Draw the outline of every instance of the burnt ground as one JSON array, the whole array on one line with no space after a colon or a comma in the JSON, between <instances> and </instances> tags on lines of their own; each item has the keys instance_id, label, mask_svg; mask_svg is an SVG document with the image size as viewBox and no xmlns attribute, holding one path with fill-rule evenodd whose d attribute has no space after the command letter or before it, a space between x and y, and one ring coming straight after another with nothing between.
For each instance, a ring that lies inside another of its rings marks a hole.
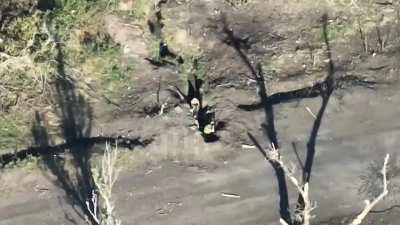
<instances>
[{"instance_id":1,"label":"burnt ground","mask_svg":"<svg viewBox=\"0 0 400 225\"><path fill-rule=\"evenodd\" d=\"M397 21L391 20L396 11L396 4L378 4L373 6L388 20L382 19L373 30L367 22L357 28L352 16L354 12L344 5L331 3L307 4L303 2L251 1L247 3L202 0L179 3L171 0L161 6L163 28L151 35L146 23L133 22L114 14L104 17L104 28L117 43L121 44L126 61L135 61L135 70L132 74L129 86L118 103L111 104L103 99L89 100L93 107L90 136L141 138L152 142L133 151L123 150L120 162L123 171L115 190L117 213L125 224L279 224L279 192L274 171L256 149L245 149L242 145L254 145L248 136L250 132L263 147L278 140L284 159L296 163L299 174L307 155L307 143L316 137L315 158L310 185L312 198L319 205L314 212L316 224L343 224L362 209L365 195L358 192L364 181L363 175L373 176L374 172L368 173L371 164L383 159L386 153L391 153L393 160L392 193L376 210L385 210L370 215L364 224L397 224L398 206L384 211L397 203L398 163L397 156L399 128L397 122L400 112L399 75ZM1 195L8 200L0 203L0 224L83 224L82 211L76 202L71 204L56 175L45 168L28 170L9 169L2 173ZM203 87L204 101L214 107L219 125L217 131L218 141L206 144L200 133L194 128L188 105L177 98L174 86L186 91L186 76L190 74L191 60L197 56L202 67L196 71L206 76ZM148 45L156 44L163 39L170 51L186 60L183 67L174 57L150 64L151 52ZM260 104L259 93L261 88L256 78L261 70L269 100ZM293 209L298 194L289 183L289 201ZM332 76L335 84L329 96L325 110L321 110ZM151 23L159 23L150 11L148 18ZM223 197L223 193L235 194L241 198ZM320 126L316 125L318 115L323 118ZM271 126L276 133L276 140L271 136ZM272 107L265 111L264 103ZM163 113L159 113L164 103ZM316 133L311 130L317 126Z\"/></svg>"}]
</instances>

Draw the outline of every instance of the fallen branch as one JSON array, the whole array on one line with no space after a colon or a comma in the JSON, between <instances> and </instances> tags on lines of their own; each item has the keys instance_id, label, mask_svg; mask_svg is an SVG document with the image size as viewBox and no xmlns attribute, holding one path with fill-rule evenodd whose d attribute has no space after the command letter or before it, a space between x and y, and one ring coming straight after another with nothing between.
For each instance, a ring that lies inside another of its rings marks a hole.
<instances>
[{"instance_id":1,"label":"fallen branch","mask_svg":"<svg viewBox=\"0 0 400 225\"><path fill-rule=\"evenodd\" d=\"M315 120L317 118L315 114L313 113L309 107L305 107L306 109Z\"/></svg>"},{"instance_id":2,"label":"fallen branch","mask_svg":"<svg viewBox=\"0 0 400 225\"><path fill-rule=\"evenodd\" d=\"M221 193L222 198L223 197L232 198L240 198L241 196L236 194L228 193Z\"/></svg>"}]
</instances>

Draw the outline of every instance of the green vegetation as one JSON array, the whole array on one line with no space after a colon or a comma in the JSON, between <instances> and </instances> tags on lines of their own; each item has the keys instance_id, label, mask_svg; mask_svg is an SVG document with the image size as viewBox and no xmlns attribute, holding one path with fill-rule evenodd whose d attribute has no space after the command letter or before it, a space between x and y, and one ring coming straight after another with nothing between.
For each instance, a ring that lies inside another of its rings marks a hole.
<instances>
[{"instance_id":1,"label":"green vegetation","mask_svg":"<svg viewBox=\"0 0 400 225\"><path fill-rule=\"evenodd\" d=\"M147 39L147 44L146 42L147 49L149 53L149 57L154 60L156 61L160 61L161 59L159 52L160 54L160 44L162 41L162 39L160 38L154 37L156 36L152 36Z\"/></svg>"},{"instance_id":2,"label":"green vegetation","mask_svg":"<svg viewBox=\"0 0 400 225\"><path fill-rule=\"evenodd\" d=\"M0 149L13 149L17 148L19 144L23 141L24 136L25 136L23 131L19 126L19 125L15 123L15 121L0 118Z\"/></svg>"},{"instance_id":3,"label":"green vegetation","mask_svg":"<svg viewBox=\"0 0 400 225\"><path fill-rule=\"evenodd\" d=\"M127 75L129 73L133 70L133 66L123 65L117 60L113 60L115 61L111 61L111 66L106 68L106 70L104 74L106 74L107 75L102 78L102 85L104 88L103 92L106 97L110 99L118 99L129 86L127 82L129 78Z\"/></svg>"},{"instance_id":4,"label":"green vegetation","mask_svg":"<svg viewBox=\"0 0 400 225\"><path fill-rule=\"evenodd\" d=\"M136 0L135 2L135 6L132 13L133 13L134 18L141 20L145 19L148 14L149 16L149 14L151 10L154 5L152 1L146 0Z\"/></svg>"},{"instance_id":5,"label":"green vegetation","mask_svg":"<svg viewBox=\"0 0 400 225\"><path fill-rule=\"evenodd\" d=\"M22 51L29 49L31 52L35 51L35 47L40 47L35 45L40 37L38 34L40 25L41 16L37 14L23 17L18 17L14 20L8 25L9 29L6 30L5 36L12 37L5 40L2 50L8 54L14 56L18 55ZM34 48L30 50L29 47Z\"/></svg>"},{"instance_id":6,"label":"green vegetation","mask_svg":"<svg viewBox=\"0 0 400 225\"><path fill-rule=\"evenodd\" d=\"M0 150L9 149L14 149L16 145L30 144L25 131L29 131L31 116L35 111L44 112L48 115L55 111L54 104L54 83L62 74L58 71L59 63L63 64L68 79L74 80L77 93L84 96L106 96L114 101L118 101L122 92L129 83L127 74L133 71L132 61L124 63L120 46L116 44L104 29L103 17L114 12L117 1L113 0L55 0L53 10L45 12L36 11L31 14L22 14L7 20L1 29L0 42L0 114L3 114L0 123ZM58 129L57 118L50 118L50 132L55 134Z\"/></svg>"},{"instance_id":7,"label":"green vegetation","mask_svg":"<svg viewBox=\"0 0 400 225\"><path fill-rule=\"evenodd\" d=\"M330 41L343 43L352 38L356 37L360 39L362 49L365 53L372 52L382 52L388 44L387 42L392 32L399 23L399 3L393 1L393 9L387 9L384 5L378 4L374 1L370 0L362 1L340 0L331 0L329 2L330 6L338 12L342 12L340 16L333 20L329 21L328 38Z\"/></svg>"},{"instance_id":8,"label":"green vegetation","mask_svg":"<svg viewBox=\"0 0 400 225\"><path fill-rule=\"evenodd\" d=\"M201 88L203 92L203 93L207 93L209 90L209 86L207 80L207 65L204 59L201 55L191 55L183 54L182 57L184 61L184 63L180 65L178 69L180 74L180 77L185 84L186 84L188 79L189 80L194 81L195 77L203 81L203 84Z\"/></svg>"},{"instance_id":9,"label":"green vegetation","mask_svg":"<svg viewBox=\"0 0 400 225\"><path fill-rule=\"evenodd\" d=\"M64 5L59 10L54 12L53 21L53 26L57 31L60 36L67 44L64 49L65 63L81 73L80 78L88 83L95 81L100 85L100 92L110 98L117 98L126 85L128 76L125 73L132 71L132 66L123 65L120 46L112 41L111 37L104 31L103 20L104 15L112 12L116 1L103 0L91 1L74 0L76 1L63 1Z\"/></svg>"},{"instance_id":10,"label":"green vegetation","mask_svg":"<svg viewBox=\"0 0 400 225\"><path fill-rule=\"evenodd\" d=\"M54 29L57 30L58 35L64 39L62 40L67 40L69 36L71 30L78 28L78 29L83 27L82 25L93 25L100 22L102 17L106 13L110 13L114 8L117 2L113 0L56 0L56 7L50 14L50 19L52 22Z\"/></svg>"},{"instance_id":11,"label":"green vegetation","mask_svg":"<svg viewBox=\"0 0 400 225\"><path fill-rule=\"evenodd\" d=\"M198 79L205 80L206 80L206 64L204 61L203 57L200 55L193 55L183 54L182 56L184 63L180 65L179 70L182 79L185 80L190 79L192 78L190 77L195 75Z\"/></svg>"},{"instance_id":12,"label":"green vegetation","mask_svg":"<svg viewBox=\"0 0 400 225\"><path fill-rule=\"evenodd\" d=\"M337 19L330 21L329 21L327 29L327 37L329 41L337 42L341 42L346 41L346 36L354 34L354 29L351 23L348 21L344 19L337 18ZM324 39L324 34L321 33L321 35L320 40L323 41Z\"/></svg>"}]
</instances>

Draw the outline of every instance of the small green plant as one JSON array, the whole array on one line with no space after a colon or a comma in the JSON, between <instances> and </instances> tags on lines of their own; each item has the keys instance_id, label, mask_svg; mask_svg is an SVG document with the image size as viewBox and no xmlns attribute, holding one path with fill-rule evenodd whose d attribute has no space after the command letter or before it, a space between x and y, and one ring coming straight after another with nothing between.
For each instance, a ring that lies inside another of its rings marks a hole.
<instances>
[{"instance_id":1,"label":"small green plant","mask_svg":"<svg viewBox=\"0 0 400 225\"><path fill-rule=\"evenodd\" d=\"M13 18L6 24L5 28L0 28L3 35L3 40L4 42L1 49L5 54L13 56L18 56L23 55L27 53L31 53L41 48L41 43L38 39L46 37L41 37L41 30L40 28L43 15L40 13L35 13L35 14L17 17Z\"/></svg>"},{"instance_id":2,"label":"small green plant","mask_svg":"<svg viewBox=\"0 0 400 225\"><path fill-rule=\"evenodd\" d=\"M159 62L161 61L160 50L160 44L162 41L162 39L153 36L149 38L147 42L147 47L149 54L149 58L150 58L155 61Z\"/></svg>"},{"instance_id":3,"label":"small green plant","mask_svg":"<svg viewBox=\"0 0 400 225\"><path fill-rule=\"evenodd\" d=\"M77 5L76 1L64 2L64 6L54 20L54 27L59 27L57 30L58 35L62 35L67 28L69 34L63 37L67 43L63 49L64 59L69 68L73 68L75 71L79 71L81 79L86 79L95 86L100 86L99 90L100 94L104 95L111 99L118 99L128 83L128 77L126 73L131 71L133 67L124 65L121 58L122 54L120 46L112 40L109 34L104 31L102 16L110 11L111 6L115 5L116 1L103 0L87 1L83 1L82 5ZM63 14L71 14L71 12L76 13L64 19Z\"/></svg>"},{"instance_id":4,"label":"small green plant","mask_svg":"<svg viewBox=\"0 0 400 225\"><path fill-rule=\"evenodd\" d=\"M0 149L15 149L19 144L23 143L24 139L24 133L18 125L11 120L0 118Z\"/></svg>"},{"instance_id":5,"label":"small green plant","mask_svg":"<svg viewBox=\"0 0 400 225\"><path fill-rule=\"evenodd\" d=\"M50 19L53 26L52 30L57 30L58 36L63 37L63 39L69 38L69 31L75 26L76 26L82 16L87 13L89 8L92 3L88 1L82 0L73 0L69 1L65 0L60 0L56 3L57 7L50 15Z\"/></svg>"},{"instance_id":6,"label":"small green plant","mask_svg":"<svg viewBox=\"0 0 400 225\"><path fill-rule=\"evenodd\" d=\"M183 54L182 60L183 58L184 63L180 65L179 69L182 79L186 80L192 78L190 77L194 75L199 79L200 79L204 81L206 78L206 64L203 60L203 57L200 55L191 55Z\"/></svg>"},{"instance_id":7,"label":"small green plant","mask_svg":"<svg viewBox=\"0 0 400 225\"><path fill-rule=\"evenodd\" d=\"M111 49L102 56L99 56L103 59L108 59L109 64L103 64L107 66L102 69L101 84L103 88L103 94L112 99L118 99L126 89L129 85L129 78L128 74L134 70L134 65L126 65L122 62L120 57L121 53L119 48L114 48L116 49Z\"/></svg>"},{"instance_id":8,"label":"small green plant","mask_svg":"<svg viewBox=\"0 0 400 225\"><path fill-rule=\"evenodd\" d=\"M145 20L147 16L150 12L151 11L153 6L154 6L153 1L143 0L136 0L135 3L133 11L133 17L139 20Z\"/></svg>"},{"instance_id":9,"label":"small green plant","mask_svg":"<svg viewBox=\"0 0 400 225\"><path fill-rule=\"evenodd\" d=\"M337 19L329 21L327 31L327 36L328 40L334 42L338 42L345 41L346 35L353 34L354 34L354 29L351 23L348 21L337 18ZM321 40L324 40L324 34L321 34Z\"/></svg>"},{"instance_id":10,"label":"small green plant","mask_svg":"<svg viewBox=\"0 0 400 225\"><path fill-rule=\"evenodd\" d=\"M56 7L50 14L50 19L52 22L52 30L57 30L58 36L62 38L62 40L67 40L71 34L70 32L72 29L82 27L89 24L93 22L98 23L103 15L107 13L111 13L115 8L117 4L118 0L56 0Z\"/></svg>"}]
</instances>

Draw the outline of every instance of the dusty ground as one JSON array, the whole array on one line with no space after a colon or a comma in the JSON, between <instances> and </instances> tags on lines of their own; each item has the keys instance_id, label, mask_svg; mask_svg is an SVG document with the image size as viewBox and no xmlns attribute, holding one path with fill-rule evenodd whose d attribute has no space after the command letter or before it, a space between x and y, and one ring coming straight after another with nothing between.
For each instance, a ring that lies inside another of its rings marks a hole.
<instances>
[{"instance_id":1,"label":"dusty ground","mask_svg":"<svg viewBox=\"0 0 400 225\"><path fill-rule=\"evenodd\" d=\"M169 1L161 7L163 28L151 35L146 24L114 13L104 17L104 29L116 43L121 44L125 63L135 62L135 67L119 102L111 104L103 98L87 99L93 108L93 116L90 120L90 136L138 137L155 140L148 145L131 151L123 150L120 165L124 169L115 188L117 211L124 224L279 224L277 183L273 170L256 149L242 149L243 144L252 145L247 133L253 134L264 147L269 143L262 129L265 117L262 107L253 107L243 110L243 105L256 106L259 101L256 85L246 59L254 69L259 62L264 72L268 94L274 96L291 96L292 100L273 105L275 116L275 124L284 159L298 164L294 149L298 151L300 158L304 163L307 141L317 113L321 105L321 98L296 92L302 90L312 93L315 85L326 79L330 60L334 63L334 74L339 88L335 90L326 109L318 135L311 187L312 199L318 203L315 222L322 224L344 224L349 217L362 209L365 196L357 193L363 181L360 177L375 160L382 160L387 152L395 159L391 165L396 169L400 130L396 120L400 116L399 71L397 51L399 44L397 36L396 4L376 4L373 9L375 14L332 2L313 4L290 1L283 2L254 0L244 1L200 1ZM56 177L49 170L35 168L29 169L9 169L2 173L1 195L8 200L0 202L0 224L84 224L82 219L65 198L65 191L57 185ZM171 91L172 84L186 90L184 75L189 72L176 64L152 65L145 58L151 57L153 49L160 39L167 43L171 51L185 59L199 57L206 75L204 90L204 100L215 107L217 120L221 125L218 131L219 141L206 143L195 128L187 104L181 103ZM398 207L384 213L371 214L365 224L397 224ZM395 184L399 183L398 173L394 173L392 180L394 192L377 208L382 209L398 203ZM358 25L351 12L382 15L381 20L371 27L374 17L358 21L363 25ZM290 200L293 205L296 200L296 193L290 185ZM223 197L223 193L237 194L240 198ZM148 20L157 23L151 11ZM160 105L165 103L165 111L160 115ZM327 41L332 54L329 59ZM371 9L362 4L363 9Z\"/></svg>"},{"instance_id":2,"label":"dusty ground","mask_svg":"<svg viewBox=\"0 0 400 225\"><path fill-rule=\"evenodd\" d=\"M129 163L138 165L147 162L152 162L144 166L123 172L115 190L118 213L126 224L278 224L278 202L276 180L272 169L257 150L249 150L233 148L228 145L206 144L197 149L192 147L192 142L172 138L181 134L172 131L166 134L170 139L161 145L156 143L131 155ZM375 90L360 88L356 88L338 92L334 95L327 109L318 139L316 160L311 185L311 197L319 204L314 213L317 217L314 221L325 221L359 212L363 205L364 196L357 194L362 181L360 177L374 160L381 160L387 152L396 158L399 146L398 140L400 135L398 125L393 123L400 114L400 109L392 106L400 104L400 95L396 87ZM2 174L2 194L6 200L1 203L0 224L27 224L27 217L30 224L74 224L67 221L65 215L77 217L70 207L63 199L64 193L56 187L47 179L36 172L18 171L13 170ZM304 160L305 146L313 119L306 107L316 111L320 103L319 98L314 98L275 106L277 129L285 160L297 162L291 145L295 142L301 159ZM372 221L364 224L397 224L398 209L394 208L387 213L371 215ZM247 125L257 127L263 120L261 112L251 112L248 117L254 118L254 122L247 122ZM376 209L383 209L392 203L398 197L392 192L387 201ZM221 193L232 193L240 196L239 199L223 197ZM222 159L209 159L216 153L226 156ZM296 199L294 190L290 186L291 202ZM13 181L18 177L20 182L14 185ZM260 132L252 131L262 139ZM395 177L391 182L395 183L400 181ZM391 166L399 165L394 162ZM367 113L360 113L361 109Z\"/></svg>"}]
</instances>

